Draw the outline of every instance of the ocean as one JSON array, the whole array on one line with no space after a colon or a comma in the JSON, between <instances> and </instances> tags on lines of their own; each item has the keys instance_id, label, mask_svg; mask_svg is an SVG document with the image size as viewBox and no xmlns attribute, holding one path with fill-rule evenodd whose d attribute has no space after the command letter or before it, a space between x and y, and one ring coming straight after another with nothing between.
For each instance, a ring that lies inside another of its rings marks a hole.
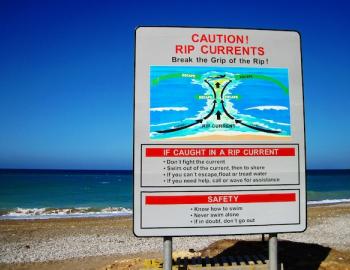
<instances>
[{"instance_id":1,"label":"ocean","mask_svg":"<svg viewBox=\"0 0 350 270\"><path fill-rule=\"evenodd\" d=\"M132 171L35 171L37 170L9 171L4 170L0 172L0 219L39 218L83 217L89 216L93 217L98 216L113 216L128 215L132 214Z\"/></svg>"},{"instance_id":2,"label":"ocean","mask_svg":"<svg viewBox=\"0 0 350 270\"><path fill-rule=\"evenodd\" d=\"M0 219L35 219L77 217L100 217L132 215L132 190L133 180L131 171L48 171L26 170L0 170ZM308 204L325 204L345 202L350 202L350 170L308 170L307 175L307 188Z\"/></svg>"}]
</instances>

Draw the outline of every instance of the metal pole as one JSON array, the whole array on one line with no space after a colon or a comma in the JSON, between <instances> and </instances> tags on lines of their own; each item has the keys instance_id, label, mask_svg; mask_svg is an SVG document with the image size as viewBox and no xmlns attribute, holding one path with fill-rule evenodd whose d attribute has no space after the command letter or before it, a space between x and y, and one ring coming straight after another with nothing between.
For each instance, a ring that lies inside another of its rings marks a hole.
<instances>
[{"instance_id":1,"label":"metal pole","mask_svg":"<svg viewBox=\"0 0 350 270\"><path fill-rule=\"evenodd\" d=\"M172 237L164 237L163 240L164 258L163 267L164 270L171 270L172 268Z\"/></svg>"},{"instance_id":2,"label":"metal pole","mask_svg":"<svg viewBox=\"0 0 350 270\"><path fill-rule=\"evenodd\" d=\"M273 233L275 234L269 234L269 270L278 270L278 254L277 256L278 247L277 234Z\"/></svg>"}]
</instances>

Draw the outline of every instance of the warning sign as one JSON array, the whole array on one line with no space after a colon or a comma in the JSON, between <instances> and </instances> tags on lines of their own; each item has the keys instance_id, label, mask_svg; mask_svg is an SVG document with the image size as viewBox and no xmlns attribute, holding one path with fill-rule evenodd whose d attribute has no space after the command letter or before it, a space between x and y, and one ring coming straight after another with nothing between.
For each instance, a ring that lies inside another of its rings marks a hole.
<instances>
[{"instance_id":1,"label":"warning sign","mask_svg":"<svg viewBox=\"0 0 350 270\"><path fill-rule=\"evenodd\" d=\"M164 228L207 228L211 231L216 228L233 226L238 227L243 231L242 227L248 226L285 225L300 225L299 208L299 190L288 190L262 191L251 190L250 192L222 192L218 191L191 193L192 192L175 193L161 192L156 195L146 192L142 193L142 199L146 202L142 207L141 229ZM159 215L167 215L167 211L173 213L166 219L159 218ZM288 206L288 214L284 212ZM271 216L266 213L272 212Z\"/></svg>"},{"instance_id":2,"label":"warning sign","mask_svg":"<svg viewBox=\"0 0 350 270\"><path fill-rule=\"evenodd\" d=\"M270 233L303 231L306 226L304 119L301 65L300 38L298 33L291 31L166 27L141 27L136 30L135 71L134 171L134 233L139 236L168 236Z\"/></svg>"},{"instance_id":3,"label":"warning sign","mask_svg":"<svg viewBox=\"0 0 350 270\"><path fill-rule=\"evenodd\" d=\"M224 186L289 185L299 184L299 152L298 145L213 145L209 146L192 145L168 144L166 145L142 145L141 176L141 187L186 187L190 186L199 187L216 186L220 187ZM153 168L160 168L157 172L153 172ZM280 166L276 166L280 161Z\"/></svg>"}]
</instances>

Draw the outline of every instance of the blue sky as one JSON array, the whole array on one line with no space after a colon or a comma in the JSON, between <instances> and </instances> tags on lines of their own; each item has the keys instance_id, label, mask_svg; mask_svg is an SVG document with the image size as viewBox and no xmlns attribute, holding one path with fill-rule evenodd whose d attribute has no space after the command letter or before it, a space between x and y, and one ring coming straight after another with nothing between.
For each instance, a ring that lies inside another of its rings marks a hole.
<instances>
[{"instance_id":1,"label":"blue sky","mask_svg":"<svg viewBox=\"0 0 350 270\"><path fill-rule=\"evenodd\" d=\"M350 112L349 69L350 59L348 50L350 22L346 2L316 2L278 1L274 2L258 1L241 2L231 1L125 1L70 1L66 0L40 1L1 0L0 5L0 168L105 169L132 169L133 63L134 30L137 25L172 25L259 28L300 30L302 37L305 107L306 115L307 165L308 169L323 168L350 168L350 126L348 118Z\"/></svg>"}]
</instances>

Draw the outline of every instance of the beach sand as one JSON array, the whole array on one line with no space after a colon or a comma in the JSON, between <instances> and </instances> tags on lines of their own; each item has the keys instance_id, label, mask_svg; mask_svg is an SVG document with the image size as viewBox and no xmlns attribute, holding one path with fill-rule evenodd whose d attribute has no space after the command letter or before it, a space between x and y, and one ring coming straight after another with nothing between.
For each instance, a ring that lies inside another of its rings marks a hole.
<instances>
[{"instance_id":1,"label":"beach sand","mask_svg":"<svg viewBox=\"0 0 350 270\"><path fill-rule=\"evenodd\" d=\"M237 134L233 135L197 135L189 136L178 138L174 138L166 139L170 141L172 140L176 141L180 140L197 141L227 141L231 142L236 140L249 141L270 141L279 140L290 141L292 137L288 136L280 136L272 135L268 136L259 134L260 135L254 134Z\"/></svg>"},{"instance_id":2,"label":"beach sand","mask_svg":"<svg viewBox=\"0 0 350 270\"><path fill-rule=\"evenodd\" d=\"M118 218L92 218L6 221L0 221L0 269L26 269L31 270L52 269L103 269L117 260L136 258L161 258L162 244L162 238L136 238L132 232L132 222L131 217L122 217ZM279 234L281 258L291 266L285 269L350 269L350 204L308 207L308 229L303 233ZM253 235L249 236L229 236L173 238L174 251L186 251L193 249L200 252L202 256L224 254L236 249L253 251L257 248L266 247L267 243L261 243L261 235ZM294 265L293 261L307 262L308 264ZM306 256L304 261L302 258L294 259L299 256ZM118 269L118 264L114 263L114 269Z\"/></svg>"}]
</instances>

